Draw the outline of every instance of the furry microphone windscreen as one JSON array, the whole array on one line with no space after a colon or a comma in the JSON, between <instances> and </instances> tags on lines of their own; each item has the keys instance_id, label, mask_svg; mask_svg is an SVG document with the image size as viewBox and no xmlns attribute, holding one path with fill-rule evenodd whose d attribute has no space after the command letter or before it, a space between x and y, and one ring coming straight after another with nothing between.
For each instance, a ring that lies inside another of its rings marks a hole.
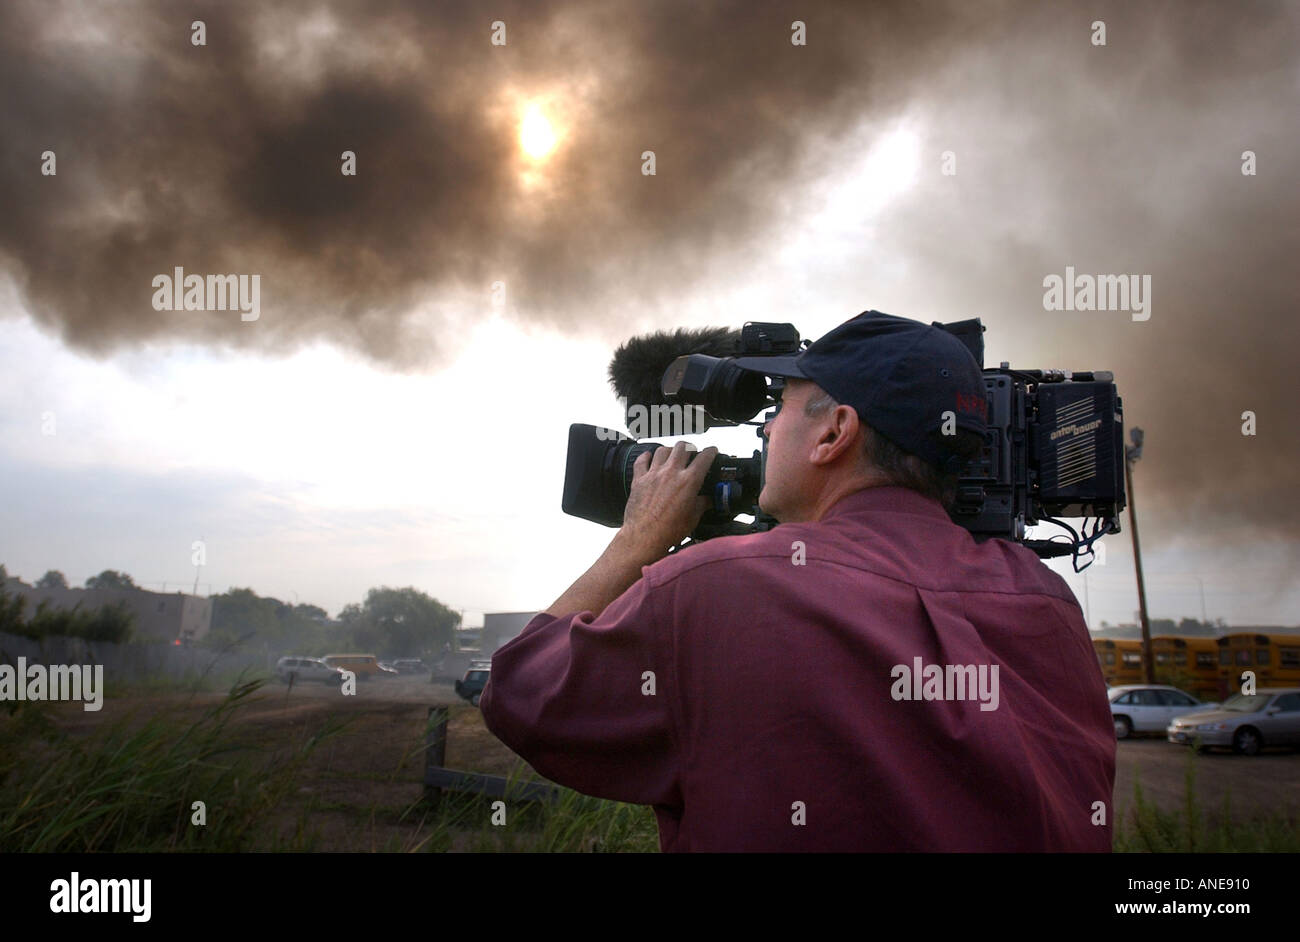
<instances>
[{"instance_id":1,"label":"furry microphone windscreen","mask_svg":"<svg viewBox=\"0 0 1300 942\"><path fill-rule=\"evenodd\" d=\"M677 357L692 354L704 354L716 357L735 356L741 331L728 328L711 327L707 328L678 328L673 331L658 331L647 335L630 338L616 350L609 366L609 379L616 395L623 400L626 408L637 404L649 406L668 403L662 392L662 375Z\"/></svg>"}]
</instances>

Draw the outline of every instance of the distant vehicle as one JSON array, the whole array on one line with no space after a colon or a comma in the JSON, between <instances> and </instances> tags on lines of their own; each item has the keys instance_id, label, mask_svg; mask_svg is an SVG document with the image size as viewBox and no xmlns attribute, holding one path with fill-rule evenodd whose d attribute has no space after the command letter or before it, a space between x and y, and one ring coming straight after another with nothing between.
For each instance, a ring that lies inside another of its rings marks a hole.
<instances>
[{"instance_id":1,"label":"distant vehicle","mask_svg":"<svg viewBox=\"0 0 1300 942\"><path fill-rule=\"evenodd\" d=\"M342 672L337 668L329 665L319 658L286 656L279 659L275 668L275 675L284 683L308 681L318 681L326 683L339 684L342 680Z\"/></svg>"},{"instance_id":2,"label":"distant vehicle","mask_svg":"<svg viewBox=\"0 0 1300 942\"><path fill-rule=\"evenodd\" d=\"M1255 755L1266 746L1290 745L1300 747L1300 687L1283 688L1259 688L1254 695L1235 694L1215 709L1180 716L1167 727L1167 739L1171 742L1195 746L1204 751L1214 747L1229 747L1241 755Z\"/></svg>"},{"instance_id":3,"label":"distant vehicle","mask_svg":"<svg viewBox=\"0 0 1300 942\"><path fill-rule=\"evenodd\" d=\"M421 674L425 672L429 669L421 659L406 658L393 660L389 666L400 674Z\"/></svg>"},{"instance_id":4,"label":"distant vehicle","mask_svg":"<svg viewBox=\"0 0 1300 942\"><path fill-rule=\"evenodd\" d=\"M1248 669L1254 671L1261 686L1282 688L1300 685L1300 637L1286 633L1235 633L1216 638L1202 637L1157 636L1152 639L1152 651L1156 675L1197 696L1214 699L1226 697L1235 689L1242 671ZM1106 683L1110 686L1141 684L1144 680L1141 642L1133 639L1098 639L1092 641Z\"/></svg>"},{"instance_id":5,"label":"distant vehicle","mask_svg":"<svg viewBox=\"0 0 1300 942\"><path fill-rule=\"evenodd\" d=\"M328 655L323 659L328 665L353 672L359 680L378 678L392 678L398 676L396 671L380 664L376 656L372 654L340 654L338 655Z\"/></svg>"},{"instance_id":6,"label":"distant vehicle","mask_svg":"<svg viewBox=\"0 0 1300 942\"><path fill-rule=\"evenodd\" d=\"M471 666L466 672L465 676L454 684L456 693L466 699L474 706L479 706L481 692L485 687L489 677L490 669L490 662L486 662L486 666Z\"/></svg>"},{"instance_id":7,"label":"distant vehicle","mask_svg":"<svg viewBox=\"0 0 1300 942\"><path fill-rule=\"evenodd\" d=\"M1108 693L1117 739L1126 739L1134 732L1164 732L1174 718L1190 712L1201 712L1218 706L1213 703L1205 703L1174 687L1163 685L1125 685L1109 688Z\"/></svg>"}]
</instances>

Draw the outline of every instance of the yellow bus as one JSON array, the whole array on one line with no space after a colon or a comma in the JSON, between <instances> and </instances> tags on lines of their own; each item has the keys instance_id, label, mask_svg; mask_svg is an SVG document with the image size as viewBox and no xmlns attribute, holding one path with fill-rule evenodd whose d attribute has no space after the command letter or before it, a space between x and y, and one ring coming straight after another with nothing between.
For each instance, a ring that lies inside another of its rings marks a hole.
<instances>
[{"instance_id":1,"label":"yellow bus","mask_svg":"<svg viewBox=\"0 0 1300 942\"><path fill-rule=\"evenodd\" d=\"M1241 690L1242 672L1254 671L1256 686L1300 686L1300 634L1237 633L1216 638L1202 637L1158 636L1151 639L1157 684L1174 686L1208 700L1222 700ZM1141 642L1137 640L1094 639L1092 643L1108 687L1144 683Z\"/></svg>"},{"instance_id":2,"label":"yellow bus","mask_svg":"<svg viewBox=\"0 0 1300 942\"><path fill-rule=\"evenodd\" d=\"M1157 636L1152 639L1152 645L1157 683L1173 686L1206 700L1223 700L1224 694L1221 677L1219 649L1215 639L1206 637Z\"/></svg>"},{"instance_id":3,"label":"yellow bus","mask_svg":"<svg viewBox=\"0 0 1300 942\"><path fill-rule=\"evenodd\" d=\"M1300 686L1300 636L1291 634L1274 634L1270 636L1276 660L1274 664L1274 682L1282 686Z\"/></svg>"},{"instance_id":4,"label":"yellow bus","mask_svg":"<svg viewBox=\"0 0 1300 942\"><path fill-rule=\"evenodd\" d=\"M1227 635L1217 639L1219 669L1227 690L1232 693L1240 690L1243 672L1254 671L1256 686L1300 686L1300 636L1287 634L1260 634L1240 633Z\"/></svg>"},{"instance_id":5,"label":"yellow bus","mask_svg":"<svg viewBox=\"0 0 1300 942\"><path fill-rule=\"evenodd\" d=\"M1108 686L1116 686L1142 683L1141 642L1136 640L1094 639L1092 643L1105 680Z\"/></svg>"}]
</instances>

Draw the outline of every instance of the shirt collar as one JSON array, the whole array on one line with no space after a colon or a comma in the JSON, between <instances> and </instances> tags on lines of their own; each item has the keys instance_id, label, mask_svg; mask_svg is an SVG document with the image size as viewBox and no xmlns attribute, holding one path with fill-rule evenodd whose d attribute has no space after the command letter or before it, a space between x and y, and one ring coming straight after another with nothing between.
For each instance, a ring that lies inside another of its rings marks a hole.
<instances>
[{"instance_id":1,"label":"shirt collar","mask_svg":"<svg viewBox=\"0 0 1300 942\"><path fill-rule=\"evenodd\" d=\"M931 518L950 519L940 503L909 488L898 486L875 486L862 489L845 496L829 509L823 517L822 522L847 514L887 512L914 514Z\"/></svg>"}]
</instances>

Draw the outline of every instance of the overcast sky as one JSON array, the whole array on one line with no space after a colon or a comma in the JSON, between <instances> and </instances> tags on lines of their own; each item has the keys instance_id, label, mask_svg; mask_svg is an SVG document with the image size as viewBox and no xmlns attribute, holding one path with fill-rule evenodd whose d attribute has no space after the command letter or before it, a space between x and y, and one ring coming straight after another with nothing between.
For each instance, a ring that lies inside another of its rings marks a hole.
<instances>
[{"instance_id":1,"label":"overcast sky","mask_svg":"<svg viewBox=\"0 0 1300 942\"><path fill-rule=\"evenodd\" d=\"M377 585L413 585L468 613L544 609L595 559L613 532L559 512L568 423L619 424L622 414L605 378L610 355L624 338L658 328L791 320L810 339L867 308L928 321L982 317L989 365L1114 371L1129 423L1147 431L1136 486L1152 616L1218 616L1238 624L1297 624L1300 515L1297 505L1296 259L1300 253L1300 6L1283 3L644 3L474 3L16 2L0 8L0 564L29 581L60 568L73 584L111 567L152 588L193 586L192 542L207 545L200 592L239 586L336 611ZM153 278L174 272L260 275L260 315L155 309ZM1046 311L1043 279L1075 272L1151 276L1149 320L1121 311ZM1132 621L1136 602L1127 517L1086 584L1091 623ZM746 455L758 444L750 428L698 440ZM355 153L355 176L341 173L343 151ZM1256 435L1242 435L1244 411L1255 413Z\"/></svg>"}]
</instances>

